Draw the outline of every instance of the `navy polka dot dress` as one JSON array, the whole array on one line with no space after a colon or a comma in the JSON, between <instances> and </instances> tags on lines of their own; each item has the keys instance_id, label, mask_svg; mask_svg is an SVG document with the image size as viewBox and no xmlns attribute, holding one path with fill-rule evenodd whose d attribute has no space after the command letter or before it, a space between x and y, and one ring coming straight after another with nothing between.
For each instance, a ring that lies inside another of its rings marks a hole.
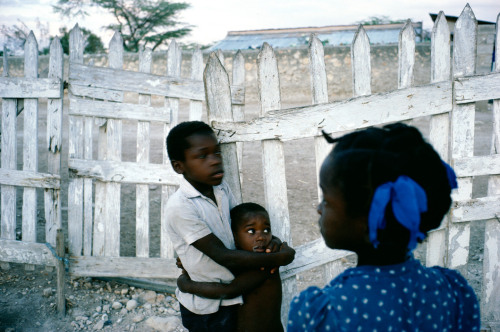
<instances>
[{"instance_id":1,"label":"navy polka dot dress","mask_svg":"<svg viewBox=\"0 0 500 332\"><path fill-rule=\"evenodd\" d=\"M479 331L480 326L479 307L477 299L472 289L464 278L456 271L439 267L426 268L417 260L412 258L401 264L386 266L362 266L346 270L323 289L316 287L310 287L293 299L291 304L287 331L441 331Z\"/></svg>"}]
</instances>

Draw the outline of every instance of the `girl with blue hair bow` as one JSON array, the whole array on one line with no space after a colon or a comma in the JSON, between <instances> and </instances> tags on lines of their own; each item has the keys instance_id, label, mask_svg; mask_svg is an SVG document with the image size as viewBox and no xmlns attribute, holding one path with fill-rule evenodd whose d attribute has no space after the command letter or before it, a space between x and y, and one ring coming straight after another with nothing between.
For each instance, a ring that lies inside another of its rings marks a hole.
<instances>
[{"instance_id":1,"label":"girl with blue hair bow","mask_svg":"<svg viewBox=\"0 0 500 332\"><path fill-rule=\"evenodd\" d=\"M346 270L323 288L311 287L292 300L287 331L480 331L479 305L475 294L464 278L456 271L440 267L425 267L412 256L412 251L426 236L429 231L438 227L451 205L450 191L456 187L456 177L451 167L442 161L432 146L425 141L418 129L402 124L394 124L379 128L370 128L349 134L337 139L324 135L329 143L338 143L323 163L320 173L320 185L323 195L322 201L318 207L320 230L327 246L333 249L342 249L354 251L358 257L357 267Z\"/></svg>"}]
</instances>

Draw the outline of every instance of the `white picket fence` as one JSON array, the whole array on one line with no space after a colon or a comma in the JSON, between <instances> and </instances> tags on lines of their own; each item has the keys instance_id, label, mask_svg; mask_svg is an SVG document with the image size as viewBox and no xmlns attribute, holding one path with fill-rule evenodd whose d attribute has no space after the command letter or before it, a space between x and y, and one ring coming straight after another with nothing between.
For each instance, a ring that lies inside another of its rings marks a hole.
<instances>
[{"instance_id":1,"label":"white picket fence","mask_svg":"<svg viewBox=\"0 0 500 332\"><path fill-rule=\"evenodd\" d=\"M415 36L409 21L400 32L398 90L379 94L371 94L370 81L370 45L364 29L360 26L353 40L351 51L354 99L337 102L328 102L327 85L322 43L314 36L310 43L310 59L313 105L289 109L281 109L278 65L273 50L268 44L264 44L258 57L259 91L261 99L261 117L247 122L234 122L231 112L227 75L216 55L211 54L206 71L207 100L210 121L224 147L223 151L233 191L239 192L235 151L235 142L261 141L266 205L273 224L273 232L282 239L291 242L283 141L315 137L316 163L318 167L330 149L321 136L322 129L336 137L356 129L430 116L430 140L444 160L450 161L457 173L459 186L452 209L440 228L430 233L427 243L426 263L430 266L439 265L458 269L465 273L468 260L471 223L477 220L487 220L484 245L483 287L480 295L483 327L495 330L500 328L500 194L500 158L499 152L500 124L500 77L498 60L494 74L474 76L477 35L477 23L471 8L467 5L455 25L453 49L453 57L450 56L450 33L444 14L440 13L432 32L431 61L431 83L423 86L413 86L413 70L415 63ZM320 239L298 247L295 261L283 269L283 318L285 322L290 298L296 294L295 274L325 264L327 281L343 270L342 259L350 253L326 249L323 241ZM490 156L473 156L475 101L496 99L493 106L494 114L493 148ZM488 197L472 199L472 176L490 175ZM497 56L500 43L497 25Z\"/></svg>"},{"instance_id":2,"label":"white picket fence","mask_svg":"<svg viewBox=\"0 0 500 332\"><path fill-rule=\"evenodd\" d=\"M57 303L59 312L63 314L65 309L63 292L64 270L62 261L56 259L56 252L52 252L49 245L56 247L58 257L64 257L64 245L61 216L61 181L60 177L61 163L63 103L63 56L62 47L58 38L53 39L50 48L50 58L48 78L38 78L38 45L33 33L31 32L25 44L24 77L9 77L8 60L4 49L4 68L3 75L0 79L0 96L2 100L1 161L0 175L1 193L1 207L0 260L3 268L8 268L8 262L28 264L27 269L34 268L33 264L40 265L53 266L57 267ZM45 148L48 168L46 173L40 172L38 166L39 162L38 134L40 123L38 116L39 98L47 98L47 131ZM44 189L45 241L49 246L37 242L37 189ZM22 212L22 236L20 241L16 241L17 211L16 187L23 187ZM22 170L18 170L17 117L22 111L24 116L22 153L23 157Z\"/></svg>"},{"instance_id":3,"label":"white picket fence","mask_svg":"<svg viewBox=\"0 0 500 332\"><path fill-rule=\"evenodd\" d=\"M107 68L84 64L82 34L77 26L70 33L69 106L69 130L68 245L71 257L69 273L82 276L176 278L179 272L173 259L174 253L165 230L164 209L166 201L178 183L178 175L172 173L163 145L163 165L150 162L151 123L160 123L163 128L161 135L163 143L170 127L178 122L179 99L189 99L190 119L201 119L202 103L206 97L209 121L221 140L226 170L226 179L241 201L241 150L242 142L262 141L263 179L266 204L277 236L291 243L291 232L285 172L284 141L314 137L317 171L329 148L321 136L321 129L335 136L361 128L430 116L429 139L444 159L450 162L458 175L459 187L452 210L439 229L431 232L426 244L426 264L456 268L464 272L468 262L471 223L486 219L481 306L483 328L500 330L500 158L500 66L497 60L494 73L474 77L477 31L477 22L468 4L454 27L453 57L450 53L450 32L443 13L437 18L432 34L431 83L413 87L415 37L409 21L400 33L398 90L377 94L371 94L370 44L364 29L359 27L352 44L353 99L328 102L326 71L322 43L314 36L310 42L310 60L312 105L281 110L280 87L277 61L272 48L265 43L258 57L259 90L261 101L261 117L247 122L243 122L244 86L244 57L238 52L233 63L233 84L229 85L229 77L221 62L221 54L211 53L202 79L203 62L200 51L193 53L191 79L180 77L180 51L175 41L169 46L166 75L151 75L151 50L141 50L139 72L123 70L123 49L120 35L116 34L110 44ZM2 187L0 261L39 264L33 257L45 257L42 264L57 265L44 245L37 243L33 211L36 207L31 187L45 188L46 234L48 243L55 244L55 229L61 228L60 169L62 90L62 65L54 61L48 79L40 79L28 71L25 78L0 78L0 96L2 100L2 147L0 181ZM297 247L296 261L282 269L284 293L282 317L285 322L290 298L297 293L295 275L323 265L324 283L345 269L344 258L352 253L327 249L321 238ZM120 188L122 184L136 184L136 257L120 257ZM475 101L494 99L493 108L494 123L491 156L473 156ZM49 98L48 124L49 175L37 172L32 143L37 137L35 98ZM157 221L149 220L149 185L161 186L161 240L160 257L150 257L150 224ZM135 162L122 161L123 121L137 121L137 150ZM16 170L16 102L24 97L24 170ZM15 186L24 188L22 241L16 241ZM472 199L472 177L489 175L488 196ZM164 102L161 107L151 105L152 96L162 96ZM135 103L124 97L128 91L139 94ZM497 21L496 52L498 58L500 41ZM22 254L20 246L31 244Z\"/></svg>"}]
</instances>

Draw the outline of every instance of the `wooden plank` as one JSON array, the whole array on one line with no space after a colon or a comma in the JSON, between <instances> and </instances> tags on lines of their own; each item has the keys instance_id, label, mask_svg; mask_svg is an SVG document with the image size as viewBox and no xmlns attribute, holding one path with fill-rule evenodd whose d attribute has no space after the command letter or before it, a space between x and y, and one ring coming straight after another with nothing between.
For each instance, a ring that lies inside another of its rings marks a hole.
<instances>
[{"instance_id":1,"label":"wooden plank","mask_svg":"<svg viewBox=\"0 0 500 332\"><path fill-rule=\"evenodd\" d=\"M262 142L262 157L264 190L266 206L269 216L274 228L273 233L283 241L288 242L291 246L290 220L289 216L283 143L278 140L266 140ZM278 67L277 60L273 50L269 44L264 43L257 59L258 67L258 79L259 93L261 101L261 110L260 115L264 116L271 110L281 108L281 102ZM296 280L292 278L282 279L283 297L281 317L282 322L288 322L288 317L289 304L297 291Z\"/></svg>"},{"instance_id":2,"label":"wooden plank","mask_svg":"<svg viewBox=\"0 0 500 332\"><path fill-rule=\"evenodd\" d=\"M17 104L16 99L2 99L2 122L1 157L1 163L2 171L11 170L15 170L17 167L17 123L16 118L17 114ZM16 226L16 188L12 186L2 185L1 188L1 228L0 237L6 239L15 240L16 238L15 232Z\"/></svg>"},{"instance_id":3,"label":"wooden plank","mask_svg":"<svg viewBox=\"0 0 500 332\"><path fill-rule=\"evenodd\" d=\"M451 215L453 223L462 223L470 221L479 220L496 219L497 221L500 220L500 195L495 196L491 196L472 199L467 200L463 201L458 201L454 202Z\"/></svg>"},{"instance_id":4,"label":"wooden plank","mask_svg":"<svg viewBox=\"0 0 500 332\"><path fill-rule=\"evenodd\" d=\"M31 242L25 242L12 240L0 239L0 261L24 264L30 264L50 266L55 266L56 263L52 253L48 247L44 244Z\"/></svg>"},{"instance_id":5,"label":"wooden plank","mask_svg":"<svg viewBox=\"0 0 500 332\"><path fill-rule=\"evenodd\" d=\"M477 22L469 5L467 4L462 12L455 25L453 49L453 77L456 78L474 74L475 68L476 49L477 41ZM451 148L453 160L466 157L472 157L474 148L474 130L475 104L464 104L458 105L454 104L452 115L452 135ZM451 223L449 231L448 267L458 269L465 275L467 275L466 266L468 259L470 236L470 223ZM472 178L462 178L457 178L458 188L455 192L454 200L469 200L472 196Z\"/></svg>"},{"instance_id":6,"label":"wooden plank","mask_svg":"<svg viewBox=\"0 0 500 332\"><path fill-rule=\"evenodd\" d=\"M371 95L371 82L366 80L366 77L371 77L370 46L368 37L362 25L359 26L354 36L351 46L351 57L353 81L353 95L356 96Z\"/></svg>"},{"instance_id":7,"label":"wooden plank","mask_svg":"<svg viewBox=\"0 0 500 332\"><path fill-rule=\"evenodd\" d=\"M175 259L151 258L144 258L138 259L134 257L106 257L84 256L70 257L70 263L69 272L71 275L85 277L124 277L147 278L177 279L181 272L176 266Z\"/></svg>"},{"instance_id":8,"label":"wooden plank","mask_svg":"<svg viewBox=\"0 0 500 332\"><path fill-rule=\"evenodd\" d=\"M63 92L63 85L60 80L52 78L47 78L7 77L9 78L4 77L0 79L0 97L5 98L62 98Z\"/></svg>"},{"instance_id":9,"label":"wooden plank","mask_svg":"<svg viewBox=\"0 0 500 332\"><path fill-rule=\"evenodd\" d=\"M38 168L38 99L25 99L24 104L23 166L23 171L37 172ZM36 189L32 187L25 187L23 193L22 218L22 240L26 242L36 242L37 205L37 200ZM38 44L32 30L26 40L24 52L25 56L24 73L26 78L30 79L34 79L38 77Z\"/></svg>"},{"instance_id":10,"label":"wooden plank","mask_svg":"<svg viewBox=\"0 0 500 332\"><path fill-rule=\"evenodd\" d=\"M149 186L140 184L136 186L136 257L149 257L149 250L150 246L149 235L150 230L149 225ZM150 123L146 121L139 121L137 127L137 147L136 145L137 154L136 159L138 164L145 165L149 163L150 157ZM152 54L152 49L141 47L139 54L139 71L147 73L151 72ZM139 94L139 105L151 106L151 95Z\"/></svg>"},{"instance_id":11,"label":"wooden plank","mask_svg":"<svg viewBox=\"0 0 500 332\"><path fill-rule=\"evenodd\" d=\"M70 96L74 96L99 99L106 101L119 102L123 101L124 97L124 93L122 91L110 90L103 88L96 88L84 86L76 85L69 81L68 89Z\"/></svg>"},{"instance_id":12,"label":"wooden plank","mask_svg":"<svg viewBox=\"0 0 500 332\"><path fill-rule=\"evenodd\" d=\"M420 117L449 112L452 106L451 82L441 82L418 87L414 87L383 93L359 97L343 101L281 110L269 112L267 116L243 123L213 123L213 128L217 131L221 142L230 142L274 139L278 138L282 141L319 136L322 129L329 133L337 133L411 119ZM386 107L389 103L394 106L389 109Z\"/></svg>"},{"instance_id":13,"label":"wooden plank","mask_svg":"<svg viewBox=\"0 0 500 332\"><path fill-rule=\"evenodd\" d=\"M146 94L158 95L173 98L180 98L194 100L203 101L205 97L203 82L199 80L194 80L173 75L163 76L132 71L120 70L111 68L88 66L81 64L71 63L69 73L70 87L72 94L83 96L95 96L100 89L101 93L111 90L116 92L110 92L110 96L103 95L101 99L111 100L112 93L130 91ZM231 86L233 104L244 104L244 87L240 86Z\"/></svg>"},{"instance_id":14,"label":"wooden plank","mask_svg":"<svg viewBox=\"0 0 500 332\"><path fill-rule=\"evenodd\" d=\"M89 178L85 178L83 181L83 248L83 255L92 255L92 244L93 222L93 180ZM84 117L84 158L87 160L93 160L93 133L94 119L90 117Z\"/></svg>"},{"instance_id":15,"label":"wooden plank","mask_svg":"<svg viewBox=\"0 0 500 332\"><path fill-rule=\"evenodd\" d=\"M492 74L476 76L459 77L455 79L455 100L457 104L470 103L478 101L494 99L500 99L500 73L492 73Z\"/></svg>"},{"instance_id":16,"label":"wooden plank","mask_svg":"<svg viewBox=\"0 0 500 332\"><path fill-rule=\"evenodd\" d=\"M121 103L84 99L71 96L70 99L72 106L68 114L81 116L96 117L127 120L135 120L157 122L170 122L170 109L162 107L153 107L149 105L134 104L128 103Z\"/></svg>"},{"instance_id":17,"label":"wooden plank","mask_svg":"<svg viewBox=\"0 0 500 332\"><path fill-rule=\"evenodd\" d=\"M413 80L414 76L413 73L415 61L415 34L413 26L409 18L400 32L399 36L398 49L398 89L407 88L413 85Z\"/></svg>"},{"instance_id":18,"label":"wooden plank","mask_svg":"<svg viewBox=\"0 0 500 332\"><path fill-rule=\"evenodd\" d=\"M203 81L203 56L200 49L198 47L192 55L191 60L191 79L197 81ZM189 121L201 121L202 117L203 106L202 101L192 100L190 102Z\"/></svg>"},{"instance_id":19,"label":"wooden plank","mask_svg":"<svg viewBox=\"0 0 500 332\"><path fill-rule=\"evenodd\" d=\"M500 323L500 313L498 309L500 306L500 276L498 272L500 268L500 223L498 217L487 221L485 227L484 255L483 266L483 273L481 301L481 316L483 321ZM500 154L500 100L498 99L493 101L493 126L491 154ZM500 73L500 16L498 14L496 24L495 57L496 57L493 72ZM494 176L490 176L488 184L488 196L500 195L500 177L498 174Z\"/></svg>"},{"instance_id":20,"label":"wooden plank","mask_svg":"<svg viewBox=\"0 0 500 332\"><path fill-rule=\"evenodd\" d=\"M68 243L69 253L73 255L81 255L83 247L83 201L83 179L70 176L68 190ZM83 158L84 153L83 148L83 117L69 116L68 153L68 158ZM74 63L83 64L83 56L84 44L83 35L77 23L74 28L70 31L69 39L70 49L69 59L70 63ZM70 109L73 107L70 103Z\"/></svg>"},{"instance_id":21,"label":"wooden plank","mask_svg":"<svg viewBox=\"0 0 500 332\"><path fill-rule=\"evenodd\" d=\"M342 250L334 250L326 247L324 240L320 238L302 245L295 248L296 252L296 256L293 262L286 266L281 268L280 273L282 279L288 278L322 265L355 256L354 253Z\"/></svg>"},{"instance_id":22,"label":"wooden plank","mask_svg":"<svg viewBox=\"0 0 500 332\"><path fill-rule=\"evenodd\" d=\"M491 155L470 157L466 158L462 158L454 160L454 169L458 177L466 177L486 175L496 175L500 174L500 154L493 154Z\"/></svg>"},{"instance_id":23,"label":"wooden plank","mask_svg":"<svg viewBox=\"0 0 500 332\"><path fill-rule=\"evenodd\" d=\"M450 80L451 70L450 39L450 34L449 27L443 12L441 11L438 15L433 28L431 38L431 83ZM445 266L445 261L447 254L447 250L449 215L447 214L444 218L439 228L433 231L428 233L426 256L426 266ZM430 142L443 160L449 163L449 150L450 116L448 112L443 114L435 115L431 117L429 126L430 130L429 137Z\"/></svg>"},{"instance_id":24,"label":"wooden plank","mask_svg":"<svg viewBox=\"0 0 500 332\"><path fill-rule=\"evenodd\" d=\"M245 60L240 50L238 50L235 55L233 60L232 71L232 79L233 85L239 85L244 86L245 82ZM238 162L238 167L240 182L240 187L243 183L243 142L237 142L236 145L237 154ZM244 112L244 105L233 105L232 109L234 121L244 121L245 117Z\"/></svg>"},{"instance_id":25,"label":"wooden plank","mask_svg":"<svg viewBox=\"0 0 500 332\"><path fill-rule=\"evenodd\" d=\"M207 106L209 123L213 121L219 121L229 123L233 120L232 108L230 99L229 84L229 77L218 57L213 51L209 56L206 69L204 73L204 78L207 97ZM228 184L239 204L242 200L240 179L236 147L235 143L221 144L222 157L224 161L224 168L225 172L224 179Z\"/></svg>"},{"instance_id":26,"label":"wooden plank","mask_svg":"<svg viewBox=\"0 0 500 332\"><path fill-rule=\"evenodd\" d=\"M120 219L121 187L120 183L112 182L107 182L106 187L105 220L106 224L105 229L105 237L104 252L105 256L112 256L116 257L120 255ZM108 119L106 131L107 136L106 159L112 161L120 161L122 152L122 120ZM115 32L110 42L108 59L110 68L119 69L123 69L123 40L120 32Z\"/></svg>"},{"instance_id":27,"label":"wooden plank","mask_svg":"<svg viewBox=\"0 0 500 332\"><path fill-rule=\"evenodd\" d=\"M36 188L55 189L60 189L60 176L53 174L43 173L32 171L24 171L1 168L0 171L0 184L8 186L16 186Z\"/></svg>"},{"instance_id":28,"label":"wooden plank","mask_svg":"<svg viewBox=\"0 0 500 332\"><path fill-rule=\"evenodd\" d=\"M47 142L48 152L47 161L48 173L60 176L61 170L62 132L63 118L63 94L60 98L48 99L47 108ZM56 246L56 230L62 227L61 206L61 201L60 190L49 189L44 191L45 221L46 219L45 230L45 235L46 242L50 243L52 246ZM49 70L48 77L57 79L62 83L64 62L62 46L58 37L55 37L52 41L50 47Z\"/></svg>"}]
</instances>

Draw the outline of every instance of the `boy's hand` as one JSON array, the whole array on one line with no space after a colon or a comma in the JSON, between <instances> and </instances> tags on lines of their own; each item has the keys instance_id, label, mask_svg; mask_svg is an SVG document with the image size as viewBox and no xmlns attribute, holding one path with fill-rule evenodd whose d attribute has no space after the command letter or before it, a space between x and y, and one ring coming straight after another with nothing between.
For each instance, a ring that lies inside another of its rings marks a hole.
<instances>
[{"instance_id":1,"label":"boy's hand","mask_svg":"<svg viewBox=\"0 0 500 332\"><path fill-rule=\"evenodd\" d=\"M266 253L276 252L279 251L282 244L282 241L278 238L274 236L272 236L272 238L270 242L266 248Z\"/></svg>"},{"instance_id":2,"label":"boy's hand","mask_svg":"<svg viewBox=\"0 0 500 332\"><path fill-rule=\"evenodd\" d=\"M291 263L294 259L295 254L295 250L292 248L288 246L287 242L283 242L281 246L280 247L280 251L278 252L283 254L283 264L280 265L282 266L287 265Z\"/></svg>"},{"instance_id":3,"label":"boy's hand","mask_svg":"<svg viewBox=\"0 0 500 332\"><path fill-rule=\"evenodd\" d=\"M182 263L179 257L177 257L176 260L176 266L181 269L184 270Z\"/></svg>"}]
</instances>

